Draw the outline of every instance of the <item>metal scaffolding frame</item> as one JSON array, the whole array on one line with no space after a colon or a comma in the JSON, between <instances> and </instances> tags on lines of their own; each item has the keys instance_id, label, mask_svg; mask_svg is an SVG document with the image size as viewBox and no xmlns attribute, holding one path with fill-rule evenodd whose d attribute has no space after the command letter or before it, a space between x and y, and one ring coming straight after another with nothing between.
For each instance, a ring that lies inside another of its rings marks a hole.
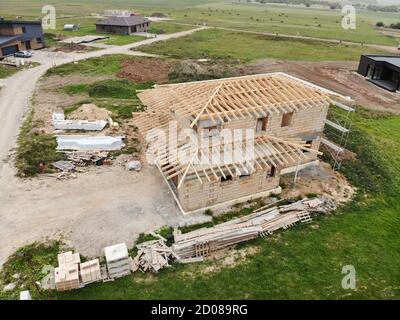
<instances>
[{"instance_id":1,"label":"metal scaffolding frame","mask_svg":"<svg viewBox=\"0 0 400 320\"><path fill-rule=\"evenodd\" d=\"M328 151L334 162L333 167L334 171L340 169L343 159L342 155L346 150L348 139L351 132L353 120L354 119L355 109L339 102L334 101L329 107L327 119L325 123L324 136L321 140L322 144L326 146Z\"/></svg>"}]
</instances>

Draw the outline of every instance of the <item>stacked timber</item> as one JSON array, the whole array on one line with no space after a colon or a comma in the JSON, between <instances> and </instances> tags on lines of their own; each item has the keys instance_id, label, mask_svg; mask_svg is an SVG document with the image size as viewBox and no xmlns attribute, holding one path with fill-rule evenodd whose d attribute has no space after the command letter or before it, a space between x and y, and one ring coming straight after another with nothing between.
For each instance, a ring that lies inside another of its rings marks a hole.
<instances>
[{"instance_id":1,"label":"stacked timber","mask_svg":"<svg viewBox=\"0 0 400 320\"><path fill-rule=\"evenodd\" d=\"M318 199L304 200L291 204L283 206L270 208L261 210L237 219L232 220L215 226L211 228L205 228L182 234L177 231L174 232L175 243L172 248L175 254L182 260L207 256L213 252L230 246L262 236L269 235L280 229L286 229L292 226L297 222L306 223L311 221L311 213L321 211L325 211L324 202Z\"/></svg>"}]
</instances>

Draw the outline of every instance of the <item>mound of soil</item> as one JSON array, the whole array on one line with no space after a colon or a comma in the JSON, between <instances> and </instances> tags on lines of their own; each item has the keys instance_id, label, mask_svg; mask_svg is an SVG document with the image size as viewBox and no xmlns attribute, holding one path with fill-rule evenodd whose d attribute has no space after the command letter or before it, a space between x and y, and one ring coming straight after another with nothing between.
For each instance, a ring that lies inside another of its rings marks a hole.
<instances>
[{"instance_id":1,"label":"mound of soil","mask_svg":"<svg viewBox=\"0 0 400 320\"><path fill-rule=\"evenodd\" d=\"M54 48L53 52L62 52L66 53L82 51L88 51L91 49L86 46L78 44L67 44L69 45L64 45Z\"/></svg>"},{"instance_id":2,"label":"mound of soil","mask_svg":"<svg viewBox=\"0 0 400 320\"><path fill-rule=\"evenodd\" d=\"M168 81L168 76L169 74L175 66L175 62L168 61L160 59L148 58L137 58L133 59L128 59L122 62L122 70L116 75L121 78L136 82L145 82L152 81L158 83L160 83Z\"/></svg>"},{"instance_id":3,"label":"mound of soil","mask_svg":"<svg viewBox=\"0 0 400 320\"><path fill-rule=\"evenodd\" d=\"M111 112L103 108L99 108L94 104L83 104L83 105L73 112L68 116L68 119L77 120L106 120L111 116Z\"/></svg>"}]
</instances>

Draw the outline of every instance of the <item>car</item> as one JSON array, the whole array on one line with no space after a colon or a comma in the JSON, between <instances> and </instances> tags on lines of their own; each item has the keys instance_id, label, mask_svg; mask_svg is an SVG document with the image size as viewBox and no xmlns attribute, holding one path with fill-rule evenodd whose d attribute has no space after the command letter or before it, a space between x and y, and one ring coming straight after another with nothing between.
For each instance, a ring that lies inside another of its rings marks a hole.
<instances>
[{"instance_id":1,"label":"car","mask_svg":"<svg viewBox=\"0 0 400 320\"><path fill-rule=\"evenodd\" d=\"M14 54L14 57L25 58L31 58L33 54L32 51L26 50L24 51L19 51Z\"/></svg>"}]
</instances>

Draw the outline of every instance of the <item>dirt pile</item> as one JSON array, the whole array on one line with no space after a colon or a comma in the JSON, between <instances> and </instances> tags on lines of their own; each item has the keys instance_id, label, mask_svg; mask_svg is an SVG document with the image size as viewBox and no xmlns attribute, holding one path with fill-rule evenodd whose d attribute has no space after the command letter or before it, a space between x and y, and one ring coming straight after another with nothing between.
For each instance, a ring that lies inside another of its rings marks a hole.
<instances>
[{"instance_id":1,"label":"dirt pile","mask_svg":"<svg viewBox=\"0 0 400 320\"><path fill-rule=\"evenodd\" d=\"M65 52L63 53L77 52L90 51L90 48L86 46L78 44L70 44L66 45L62 45L55 48L51 51L58 52Z\"/></svg>"},{"instance_id":2,"label":"dirt pile","mask_svg":"<svg viewBox=\"0 0 400 320\"><path fill-rule=\"evenodd\" d=\"M230 61L220 60L207 60L203 61L197 60L184 60L177 63L174 69L170 75L170 80L176 83L179 82L200 81L203 80L224 78L233 76L238 75L235 64Z\"/></svg>"},{"instance_id":3,"label":"dirt pile","mask_svg":"<svg viewBox=\"0 0 400 320\"><path fill-rule=\"evenodd\" d=\"M68 117L68 119L77 120L106 120L111 116L111 112L103 108L99 108L94 104L84 104L76 110L71 113Z\"/></svg>"},{"instance_id":4,"label":"dirt pile","mask_svg":"<svg viewBox=\"0 0 400 320\"><path fill-rule=\"evenodd\" d=\"M175 62L165 60L161 59L147 58L137 58L133 59L128 59L122 62L122 69L117 75L118 77L136 82L147 82L152 81L158 83L162 83L168 81L169 77L168 78L169 74L173 69L175 65Z\"/></svg>"},{"instance_id":5,"label":"dirt pile","mask_svg":"<svg viewBox=\"0 0 400 320\"><path fill-rule=\"evenodd\" d=\"M296 183L296 188L293 188L293 184L294 174L286 175L281 177L281 185L284 187L281 196L283 198L295 198L299 196L303 197L308 196L311 194L326 195L334 198L337 202L342 203L350 201L356 191L356 190L346 179L343 175L336 171L333 171L330 165L321 161L319 165L310 167L299 171Z\"/></svg>"},{"instance_id":6,"label":"dirt pile","mask_svg":"<svg viewBox=\"0 0 400 320\"><path fill-rule=\"evenodd\" d=\"M363 77L356 72L358 66L357 62L328 61L316 62L305 62L283 61L268 59L257 61L253 64L239 67L238 70L241 74L255 74L282 71L298 77L339 93L343 95L352 97L356 102L364 107L376 110L393 111L391 112L400 113L400 95L384 90L369 82Z\"/></svg>"}]
</instances>

